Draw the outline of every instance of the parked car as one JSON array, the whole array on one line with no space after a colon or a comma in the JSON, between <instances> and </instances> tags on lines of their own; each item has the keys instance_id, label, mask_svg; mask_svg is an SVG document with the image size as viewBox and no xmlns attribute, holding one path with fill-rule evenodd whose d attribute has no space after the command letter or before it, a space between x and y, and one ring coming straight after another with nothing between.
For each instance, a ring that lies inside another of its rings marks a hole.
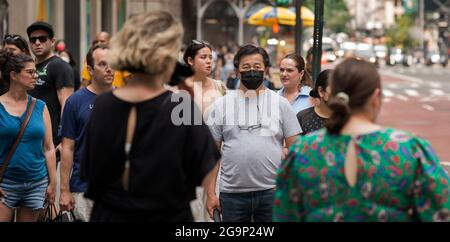
<instances>
[{"instance_id":1,"label":"parked car","mask_svg":"<svg viewBox=\"0 0 450 242\"><path fill-rule=\"evenodd\" d=\"M379 62L377 56L376 58L376 54L374 51L370 49L366 50L356 50L354 54L355 58L364 60L373 64L377 67L379 67Z\"/></svg>"},{"instance_id":2,"label":"parked car","mask_svg":"<svg viewBox=\"0 0 450 242\"><path fill-rule=\"evenodd\" d=\"M428 51L428 53L426 55L426 65L428 66L436 64L440 62L441 58L441 56L437 51L433 50L432 51Z\"/></svg>"},{"instance_id":3,"label":"parked car","mask_svg":"<svg viewBox=\"0 0 450 242\"><path fill-rule=\"evenodd\" d=\"M337 57L343 57L349 53L354 53L354 52L356 49L356 43L347 41L340 44L340 48L336 52Z\"/></svg>"},{"instance_id":4,"label":"parked car","mask_svg":"<svg viewBox=\"0 0 450 242\"><path fill-rule=\"evenodd\" d=\"M399 48L389 48L388 51L386 58L386 64L388 65L392 65L401 64L405 66L411 66L413 63L413 56L405 51Z\"/></svg>"}]
</instances>

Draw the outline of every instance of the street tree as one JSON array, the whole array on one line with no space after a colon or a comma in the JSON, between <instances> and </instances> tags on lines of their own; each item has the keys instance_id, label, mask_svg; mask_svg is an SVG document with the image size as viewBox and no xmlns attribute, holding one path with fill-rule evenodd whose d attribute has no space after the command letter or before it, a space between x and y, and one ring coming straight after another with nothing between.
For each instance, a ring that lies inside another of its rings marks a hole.
<instances>
[{"instance_id":1,"label":"street tree","mask_svg":"<svg viewBox=\"0 0 450 242\"><path fill-rule=\"evenodd\" d=\"M397 47L407 49L414 47L418 44L417 40L414 40L411 33L413 29L414 25L414 20L412 15L403 15L397 20L395 24L386 31L386 45L389 47Z\"/></svg>"}]
</instances>

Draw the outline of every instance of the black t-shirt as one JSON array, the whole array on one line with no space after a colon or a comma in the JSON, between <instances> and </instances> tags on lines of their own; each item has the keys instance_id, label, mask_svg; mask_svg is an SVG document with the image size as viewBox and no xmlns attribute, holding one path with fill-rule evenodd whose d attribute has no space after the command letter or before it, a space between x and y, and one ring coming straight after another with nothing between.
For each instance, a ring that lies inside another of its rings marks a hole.
<instances>
[{"instance_id":1,"label":"black t-shirt","mask_svg":"<svg viewBox=\"0 0 450 242\"><path fill-rule=\"evenodd\" d=\"M137 121L130 156L130 164L129 192L125 191L122 186L121 179L124 170L125 156L124 146L129 112L133 105L118 98L110 92L97 97L86 132L86 147L81 164L81 176L89 183L86 196L114 210L118 213L136 214L146 221L156 220L175 221L187 221L193 218L190 209L190 201L195 198L195 189L220 158L220 154L214 142L208 127L203 123L199 125L174 125L171 119L172 111L176 114L182 100L171 102L172 92L168 91L152 99L135 104L137 112ZM190 97L184 97L187 104L199 111Z\"/></svg>"},{"instance_id":2,"label":"black t-shirt","mask_svg":"<svg viewBox=\"0 0 450 242\"><path fill-rule=\"evenodd\" d=\"M28 91L30 95L45 102L49 111L51 119L53 139L55 146L61 142L58 134L61 116L61 106L58 98L57 91L64 87L74 87L74 73L72 67L67 63L57 56L53 56L47 60L36 65L36 67L39 77L36 83L35 89Z\"/></svg>"},{"instance_id":3,"label":"black t-shirt","mask_svg":"<svg viewBox=\"0 0 450 242\"><path fill-rule=\"evenodd\" d=\"M297 118L300 124L302 131L303 131L301 135L305 135L311 132L313 132L322 128L325 127L326 121L327 119L318 116L314 110L314 107L311 107L301 111L297 114Z\"/></svg>"},{"instance_id":4,"label":"black t-shirt","mask_svg":"<svg viewBox=\"0 0 450 242\"><path fill-rule=\"evenodd\" d=\"M78 70L74 67L72 67L74 74L74 91L76 91L80 89L81 83L81 76Z\"/></svg>"}]
</instances>

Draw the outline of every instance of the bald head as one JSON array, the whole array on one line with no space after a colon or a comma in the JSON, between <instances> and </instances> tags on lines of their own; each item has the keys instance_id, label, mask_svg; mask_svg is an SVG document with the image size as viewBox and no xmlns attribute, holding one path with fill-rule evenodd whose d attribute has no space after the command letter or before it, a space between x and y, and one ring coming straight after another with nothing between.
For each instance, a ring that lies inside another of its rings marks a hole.
<instances>
[{"instance_id":1,"label":"bald head","mask_svg":"<svg viewBox=\"0 0 450 242\"><path fill-rule=\"evenodd\" d=\"M105 32L101 32L96 35L95 44L109 44L110 38L110 37L109 33Z\"/></svg>"}]
</instances>

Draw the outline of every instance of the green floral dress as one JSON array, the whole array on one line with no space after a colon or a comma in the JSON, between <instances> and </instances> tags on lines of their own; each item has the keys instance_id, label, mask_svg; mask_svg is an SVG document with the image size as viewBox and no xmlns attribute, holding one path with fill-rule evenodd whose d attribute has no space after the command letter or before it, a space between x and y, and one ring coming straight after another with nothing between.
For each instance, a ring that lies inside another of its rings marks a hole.
<instances>
[{"instance_id":1,"label":"green floral dress","mask_svg":"<svg viewBox=\"0 0 450 242\"><path fill-rule=\"evenodd\" d=\"M345 157L348 146L352 138L346 135L340 135L332 136L324 129L298 139L296 143L290 148L290 153L278 171L274 210L274 221L450 221L450 177L440 165L437 157L429 143L409 133L389 128L354 138L357 155L357 182L353 187L348 184L344 171Z\"/></svg>"}]
</instances>

